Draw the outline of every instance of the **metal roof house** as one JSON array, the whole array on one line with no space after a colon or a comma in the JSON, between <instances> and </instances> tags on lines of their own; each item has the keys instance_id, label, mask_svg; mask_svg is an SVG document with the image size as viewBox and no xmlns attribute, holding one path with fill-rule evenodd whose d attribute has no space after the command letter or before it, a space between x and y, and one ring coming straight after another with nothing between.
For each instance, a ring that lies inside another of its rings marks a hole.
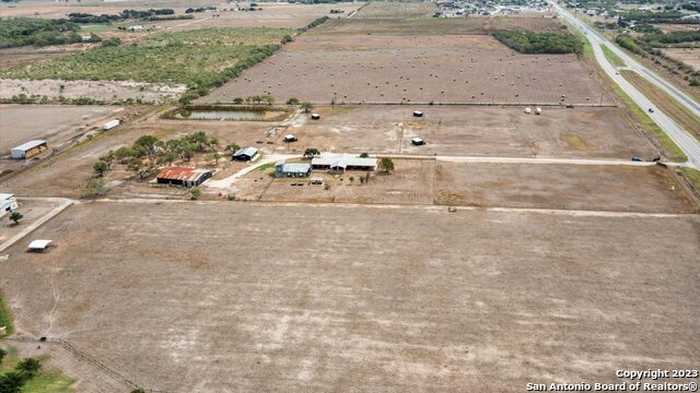
<instances>
[{"instance_id":1,"label":"metal roof house","mask_svg":"<svg viewBox=\"0 0 700 393\"><path fill-rule=\"evenodd\" d=\"M18 209L18 204L14 194L0 193L0 217L1 217Z\"/></svg>"},{"instance_id":2,"label":"metal roof house","mask_svg":"<svg viewBox=\"0 0 700 393\"><path fill-rule=\"evenodd\" d=\"M253 159L257 156L258 152L258 149L254 147L248 147L240 149L233 153L232 157L234 160L245 161L249 161Z\"/></svg>"},{"instance_id":3,"label":"metal roof house","mask_svg":"<svg viewBox=\"0 0 700 393\"><path fill-rule=\"evenodd\" d=\"M33 140L11 149L11 157L14 159L28 159L39 154L49 148L46 140Z\"/></svg>"},{"instance_id":4,"label":"metal roof house","mask_svg":"<svg viewBox=\"0 0 700 393\"><path fill-rule=\"evenodd\" d=\"M275 177L308 177L311 172L311 165L307 163L286 163L282 161L278 161L275 166Z\"/></svg>"},{"instance_id":5,"label":"metal roof house","mask_svg":"<svg viewBox=\"0 0 700 393\"><path fill-rule=\"evenodd\" d=\"M194 187L201 184L213 175L213 172L209 170L186 167L169 167L162 169L156 178L158 184L166 184L189 187Z\"/></svg>"},{"instance_id":6,"label":"metal roof house","mask_svg":"<svg viewBox=\"0 0 700 393\"><path fill-rule=\"evenodd\" d=\"M321 155L312 159L311 165L313 169L337 171L354 170L359 170L372 171L376 170L377 164L377 160L374 158L363 158L347 154L322 153Z\"/></svg>"}]
</instances>

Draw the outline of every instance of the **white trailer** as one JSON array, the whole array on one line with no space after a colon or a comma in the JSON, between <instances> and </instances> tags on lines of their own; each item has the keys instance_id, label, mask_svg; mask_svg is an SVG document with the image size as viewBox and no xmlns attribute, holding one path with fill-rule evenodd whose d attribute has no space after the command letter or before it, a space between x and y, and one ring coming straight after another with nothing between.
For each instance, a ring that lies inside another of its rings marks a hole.
<instances>
[{"instance_id":1,"label":"white trailer","mask_svg":"<svg viewBox=\"0 0 700 393\"><path fill-rule=\"evenodd\" d=\"M110 130L120 125L120 120L116 119L114 119L104 124L102 128L106 131L109 130Z\"/></svg>"},{"instance_id":2,"label":"white trailer","mask_svg":"<svg viewBox=\"0 0 700 393\"><path fill-rule=\"evenodd\" d=\"M18 209L18 204L16 199L13 194L6 194L2 193L4 194L0 194L0 218Z\"/></svg>"}]
</instances>

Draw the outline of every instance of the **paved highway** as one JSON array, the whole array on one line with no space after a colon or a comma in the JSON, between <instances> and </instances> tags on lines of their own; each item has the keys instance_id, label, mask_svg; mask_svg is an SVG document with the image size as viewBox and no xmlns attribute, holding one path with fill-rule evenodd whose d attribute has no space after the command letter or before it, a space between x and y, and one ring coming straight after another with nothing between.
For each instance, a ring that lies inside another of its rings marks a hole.
<instances>
[{"instance_id":1,"label":"paved highway","mask_svg":"<svg viewBox=\"0 0 700 393\"><path fill-rule=\"evenodd\" d=\"M579 20L569 12L558 5L553 4L558 13L571 24L583 32L591 44L597 61L605 72L629 95L636 104L645 110L651 108L654 112L648 114L662 129L683 151L688 157L688 165L700 170L700 142L691 135L660 110L635 87L619 74L618 70L607 60L601 48L601 44L605 44L626 63L627 68L634 70L658 87L666 92L693 113L700 116L700 105L691 98L637 62L603 36Z\"/></svg>"}]
</instances>

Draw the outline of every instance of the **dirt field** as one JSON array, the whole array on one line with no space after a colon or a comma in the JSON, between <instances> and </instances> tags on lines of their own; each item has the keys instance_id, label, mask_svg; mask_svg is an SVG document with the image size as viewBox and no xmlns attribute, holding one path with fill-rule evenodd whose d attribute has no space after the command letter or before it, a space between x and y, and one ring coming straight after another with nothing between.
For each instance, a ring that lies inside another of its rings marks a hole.
<instances>
[{"instance_id":1,"label":"dirt field","mask_svg":"<svg viewBox=\"0 0 700 393\"><path fill-rule=\"evenodd\" d=\"M212 13L195 16L195 20L161 21L150 23L158 26L162 30L179 31L195 29L206 27L255 27L290 28L302 28L318 18L325 16L333 18L346 16L361 6L362 3L317 4L313 5L290 4L258 3L262 10L253 12L229 11L217 12L218 17L212 17ZM339 14L330 14L330 9L342 10L346 12ZM231 8L234 4L226 4L221 7Z\"/></svg>"},{"instance_id":2,"label":"dirt field","mask_svg":"<svg viewBox=\"0 0 700 393\"><path fill-rule=\"evenodd\" d=\"M303 151L305 147L316 147L325 151L455 155L472 155L521 157L618 158L627 159L635 155L651 158L657 153L652 145L629 126L621 112L615 108L580 108L570 109L544 108L542 116L526 115L521 107L427 106L366 106L344 107L318 107L313 110L323 115L319 121L308 121L289 128L299 139L297 150ZM420 136L426 140L427 145L416 147L410 144L410 138ZM424 118L415 118L412 114L415 109L425 113Z\"/></svg>"},{"instance_id":3,"label":"dirt field","mask_svg":"<svg viewBox=\"0 0 700 393\"><path fill-rule=\"evenodd\" d=\"M362 18L357 16L350 19L339 19L330 21L314 29L310 34L329 35L359 34L363 36L370 35L467 35L477 34L482 35L498 30L514 30L521 29L540 32L549 31L559 31L564 28L557 20L550 17L507 17L503 16L491 17L445 18Z\"/></svg>"},{"instance_id":4,"label":"dirt field","mask_svg":"<svg viewBox=\"0 0 700 393\"><path fill-rule=\"evenodd\" d=\"M175 392L266 391L441 391L523 392L527 382L616 382L615 369L693 368L700 361L697 334L700 318L694 301L699 297L697 264L700 230L698 216L669 217L560 215L473 210L448 213L446 208L385 208L273 205L246 203L182 204L99 203L72 207L34 234L55 240L56 248L44 255L24 253L21 247L10 249L10 259L0 264L0 280L22 334L62 338L145 387Z\"/></svg>"},{"instance_id":5,"label":"dirt field","mask_svg":"<svg viewBox=\"0 0 700 393\"><path fill-rule=\"evenodd\" d=\"M430 17L438 9L433 3L423 2L386 2L374 1L361 8L354 17L357 18L405 18Z\"/></svg>"},{"instance_id":6,"label":"dirt field","mask_svg":"<svg viewBox=\"0 0 700 393\"><path fill-rule=\"evenodd\" d=\"M473 164L438 162L435 178L436 202L440 204L477 206L568 209L581 210L598 210L642 212L689 213L698 212L698 206L687 191L674 179L670 170L654 166L650 167L526 164L491 164L485 163Z\"/></svg>"},{"instance_id":7,"label":"dirt field","mask_svg":"<svg viewBox=\"0 0 700 393\"><path fill-rule=\"evenodd\" d=\"M125 9L173 8L178 16L184 14L188 7L209 6L217 6L218 12L193 13L194 20L153 21L144 23L134 20L127 24L138 24L146 26L158 26L158 30L182 31L207 27L258 27L299 28L303 27L315 19L327 15L331 17L345 16L360 7L364 3L346 3L310 5L294 4L258 3L262 10L252 12L236 11L236 5L232 3L205 0L193 1L167 0L163 1L125 1L103 2L61 3L41 1L21 1L13 8L0 5L0 17L33 16L40 16L44 18L65 18L68 13L118 14ZM341 14L330 14L330 9L338 9L346 11ZM249 7L249 2L241 2L240 7Z\"/></svg>"},{"instance_id":8,"label":"dirt field","mask_svg":"<svg viewBox=\"0 0 700 393\"><path fill-rule=\"evenodd\" d=\"M59 105L0 105L1 114L0 119L0 155L8 155L11 148L33 139L46 139L53 145L59 145L66 142L76 135L94 126L101 120L110 120L113 116L117 118L124 108L109 106L81 106Z\"/></svg>"},{"instance_id":9,"label":"dirt field","mask_svg":"<svg viewBox=\"0 0 700 393\"><path fill-rule=\"evenodd\" d=\"M573 55L521 55L504 46L493 38L485 35L405 35L329 34L312 33L298 38L282 50L198 101L202 103L231 102L234 98L265 94L269 94L282 103L293 97L317 103L551 103L595 104L611 102L592 73Z\"/></svg>"},{"instance_id":10,"label":"dirt field","mask_svg":"<svg viewBox=\"0 0 700 393\"><path fill-rule=\"evenodd\" d=\"M682 62L692 67L696 70L700 70L700 48L671 48L669 49L663 49L664 54L674 59Z\"/></svg>"},{"instance_id":11,"label":"dirt field","mask_svg":"<svg viewBox=\"0 0 700 393\"><path fill-rule=\"evenodd\" d=\"M545 164L520 164L470 163L423 159L394 159L395 171L390 175L372 173L365 184L360 179L366 172L352 172L333 176L324 171L313 171L312 176L324 179L324 185L311 185L308 179L277 179L270 176L271 170L254 172L235 183L237 200L280 202L304 202L374 204L430 204L484 207L528 208L662 213L691 213L700 211L700 207L689 192L673 176L671 170L654 166L648 167Z\"/></svg>"},{"instance_id":12,"label":"dirt field","mask_svg":"<svg viewBox=\"0 0 700 393\"><path fill-rule=\"evenodd\" d=\"M692 24L655 24L653 25L661 30L665 33L681 31L696 31L697 27Z\"/></svg>"}]
</instances>

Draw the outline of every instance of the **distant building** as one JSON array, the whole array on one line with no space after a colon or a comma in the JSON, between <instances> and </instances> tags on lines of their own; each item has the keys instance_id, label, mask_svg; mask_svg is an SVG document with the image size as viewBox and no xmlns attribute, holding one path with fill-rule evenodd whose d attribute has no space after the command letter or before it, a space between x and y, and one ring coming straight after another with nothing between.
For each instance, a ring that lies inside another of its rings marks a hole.
<instances>
[{"instance_id":1,"label":"distant building","mask_svg":"<svg viewBox=\"0 0 700 393\"><path fill-rule=\"evenodd\" d=\"M245 147L247 148L242 148L233 153L232 157L234 160L243 161L248 161L252 160L256 157L258 153L258 149L254 147Z\"/></svg>"},{"instance_id":2,"label":"distant building","mask_svg":"<svg viewBox=\"0 0 700 393\"><path fill-rule=\"evenodd\" d=\"M286 163L282 161L276 163L275 168L275 177L308 177L311 172L311 165L307 163Z\"/></svg>"},{"instance_id":3,"label":"distant building","mask_svg":"<svg viewBox=\"0 0 700 393\"><path fill-rule=\"evenodd\" d=\"M39 154L48 149L48 144L46 140L33 140L31 141L11 149L11 157L14 159L28 159L33 157Z\"/></svg>"},{"instance_id":4,"label":"distant building","mask_svg":"<svg viewBox=\"0 0 700 393\"><path fill-rule=\"evenodd\" d=\"M0 217L10 213L18 209L18 204L16 199L13 194L8 194L2 193L0 196Z\"/></svg>"},{"instance_id":5,"label":"distant building","mask_svg":"<svg viewBox=\"0 0 700 393\"><path fill-rule=\"evenodd\" d=\"M157 184L167 184L179 186L190 187L198 186L212 176L213 172L209 170L199 169L187 167L168 167L161 170L157 177Z\"/></svg>"},{"instance_id":6,"label":"distant building","mask_svg":"<svg viewBox=\"0 0 700 393\"><path fill-rule=\"evenodd\" d=\"M312 159L311 165L313 170L327 170L336 171L357 170L372 171L376 170L377 162L376 158L363 158L347 154L322 153L321 155Z\"/></svg>"}]
</instances>

